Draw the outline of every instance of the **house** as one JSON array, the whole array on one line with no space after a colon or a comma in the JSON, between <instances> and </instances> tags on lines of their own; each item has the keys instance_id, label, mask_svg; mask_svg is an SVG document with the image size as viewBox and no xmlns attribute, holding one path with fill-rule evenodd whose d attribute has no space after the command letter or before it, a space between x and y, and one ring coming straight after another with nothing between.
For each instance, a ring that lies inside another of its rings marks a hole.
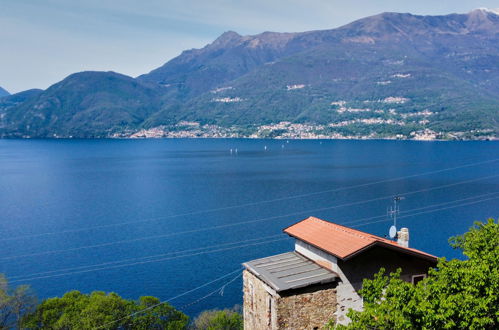
<instances>
[{"instance_id":1,"label":"house","mask_svg":"<svg viewBox=\"0 0 499 330\"><path fill-rule=\"evenodd\" d=\"M362 299L358 294L364 278L372 278L382 266L389 272L402 268L402 279L414 283L426 277L430 268L436 265L437 257L409 247L409 232L405 227L399 232L397 242L313 217L310 217L284 229L284 233L296 239L294 251L250 261L243 264L244 320L244 329L320 329L330 320L345 324L349 322L346 314L350 308L361 311L363 304Z\"/></svg>"}]
</instances>

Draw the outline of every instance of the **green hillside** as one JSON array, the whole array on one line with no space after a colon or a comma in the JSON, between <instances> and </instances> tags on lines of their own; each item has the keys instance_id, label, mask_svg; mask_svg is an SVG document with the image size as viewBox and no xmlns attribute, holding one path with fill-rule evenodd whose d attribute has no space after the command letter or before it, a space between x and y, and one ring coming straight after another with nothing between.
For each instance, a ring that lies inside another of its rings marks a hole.
<instances>
[{"instance_id":1,"label":"green hillside","mask_svg":"<svg viewBox=\"0 0 499 330\"><path fill-rule=\"evenodd\" d=\"M234 32L226 32L206 47L186 51L161 67L135 79L112 72L85 72L72 75L42 92L31 97L9 96L0 100L0 137L72 137L151 136L204 136L303 137L437 138L452 139L497 138L499 133L499 15L485 10L476 10L466 14L455 14L443 16L420 16L408 14L386 13L359 20L337 29L296 33L277 33L267 32L253 36L242 36Z\"/></svg>"}]
</instances>

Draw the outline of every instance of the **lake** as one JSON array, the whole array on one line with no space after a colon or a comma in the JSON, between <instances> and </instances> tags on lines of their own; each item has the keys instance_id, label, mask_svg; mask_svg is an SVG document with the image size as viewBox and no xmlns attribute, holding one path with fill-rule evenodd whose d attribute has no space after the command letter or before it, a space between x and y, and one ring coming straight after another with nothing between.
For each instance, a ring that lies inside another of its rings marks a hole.
<instances>
[{"instance_id":1,"label":"lake","mask_svg":"<svg viewBox=\"0 0 499 330\"><path fill-rule=\"evenodd\" d=\"M476 221L499 216L499 142L454 142L299 140L161 139L157 140L0 140L0 273L5 273L13 285L30 284L40 298L59 296L72 289L87 293L94 290L113 291L129 299L149 294L164 299L176 298L171 303L193 317L205 309L229 307L242 303L242 280L237 275L243 261L293 250L293 241L282 233L282 229L309 216L315 216L382 236L386 236L392 221L385 216L394 195L403 195L397 227L408 227L410 231L410 246L438 256L461 257L460 253L450 248L447 241L450 236L463 233ZM199 287L232 272L232 274L206 286Z\"/></svg>"}]
</instances>

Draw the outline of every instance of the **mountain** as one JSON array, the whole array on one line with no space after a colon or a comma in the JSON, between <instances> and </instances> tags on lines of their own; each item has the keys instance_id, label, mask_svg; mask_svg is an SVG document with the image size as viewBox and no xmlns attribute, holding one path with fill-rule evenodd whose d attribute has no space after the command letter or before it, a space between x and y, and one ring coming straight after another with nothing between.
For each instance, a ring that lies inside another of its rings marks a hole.
<instances>
[{"instance_id":1,"label":"mountain","mask_svg":"<svg viewBox=\"0 0 499 330\"><path fill-rule=\"evenodd\" d=\"M336 29L295 33L266 32L252 36L242 36L230 30L202 49L187 50L161 67L135 79L114 73L90 72L74 74L32 98L8 108L0 104L0 112L4 112L0 135L41 137L58 136L98 137L115 135L128 136L140 130L166 136L186 130L195 135L293 137L385 137L498 138L499 130L499 14L495 10L478 9L466 14L454 14L442 16L424 16L396 13L384 13L362 19Z\"/></svg>"},{"instance_id":2,"label":"mountain","mask_svg":"<svg viewBox=\"0 0 499 330\"><path fill-rule=\"evenodd\" d=\"M0 99L0 113L6 113L10 109L15 107L37 96L44 91L40 89L31 89L26 91L21 92L11 95L7 95Z\"/></svg>"},{"instance_id":3,"label":"mountain","mask_svg":"<svg viewBox=\"0 0 499 330\"><path fill-rule=\"evenodd\" d=\"M0 103L0 109L4 114L0 131L5 131L9 136L20 137L105 137L117 130L121 131L128 128L138 126L160 106L161 86L144 83L127 76L112 72L82 72L71 75L60 82L41 92L33 91L24 101L10 108ZM7 98L7 102L23 96L17 94Z\"/></svg>"},{"instance_id":4,"label":"mountain","mask_svg":"<svg viewBox=\"0 0 499 330\"><path fill-rule=\"evenodd\" d=\"M0 88L0 98L10 95L10 93L6 90L1 87Z\"/></svg>"},{"instance_id":5,"label":"mountain","mask_svg":"<svg viewBox=\"0 0 499 330\"><path fill-rule=\"evenodd\" d=\"M145 123L151 127L182 120L227 126L269 124L283 121L321 124L355 122L337 129L352 135L360 129L366 134L378 129L405 134L429 128L438 131L466 131L480 129L497 131L499 72L495 63L499 63L499 15L483 10L476 10L466 15L418 16L407 14L385 13L354 22L338 29L291 34L263 34L255 36L222 35L223 40L196 51L203 56L204 66L199 68L197 84L210 79L199 77L203 70L208 71L218 63L227 63L227 72L233 72L234 57L240 61L247 56L237 54L262 52L274 56L258 66L241 70L239 77L214 85L206 85L204 93L188 100L181 111L173 111L168 106ZM171 74L162 75L159 69L150 79L168 79L171 86L178 84L189 90L190 82ZM165 65L171 67L185 58L181 56ZM390 122L401 123L406 125L394 125Z\"/></svg>"}]
</instances>

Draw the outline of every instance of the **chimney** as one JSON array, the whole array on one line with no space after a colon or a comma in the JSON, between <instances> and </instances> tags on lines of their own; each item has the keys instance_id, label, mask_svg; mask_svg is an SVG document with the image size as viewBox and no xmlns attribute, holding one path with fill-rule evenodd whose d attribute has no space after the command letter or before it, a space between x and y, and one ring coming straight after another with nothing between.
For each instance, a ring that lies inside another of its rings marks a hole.
<instances>
[{"instance_id":1,"label":"chimney","mask_svg":"<svg viewBox=\"0 0 499 330\"><path fill-rule=\"evenodd\" d=\"M405 247L409 247L409 232L408 228L401 228L401 229L397 234L397 242L400 246Z\"/></svg>"}]
</instances>

